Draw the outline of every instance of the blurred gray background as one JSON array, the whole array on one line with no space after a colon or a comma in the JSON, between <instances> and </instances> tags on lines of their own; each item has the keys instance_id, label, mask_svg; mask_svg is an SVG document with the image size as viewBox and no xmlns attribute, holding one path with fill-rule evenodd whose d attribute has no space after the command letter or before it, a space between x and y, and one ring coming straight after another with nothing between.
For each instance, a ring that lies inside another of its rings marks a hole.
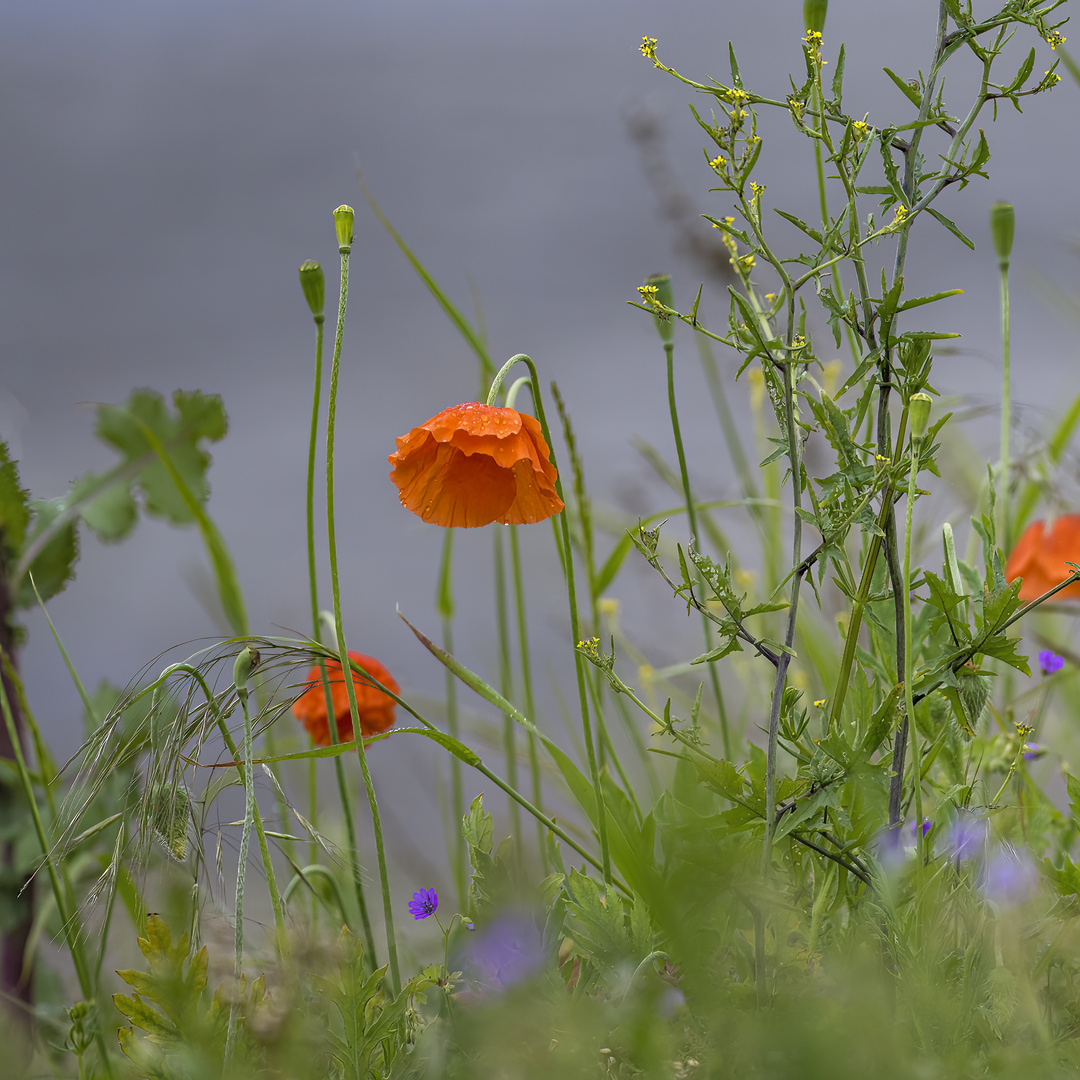
<instances>
[{"instance_id":1,"label":"blurred gray background","mask_svg":"<svg viewBox=\"0 0 1080 1080\"><path fill-rule=\"evenodd\" d=\"M688 76L727 78L727 41L734 40L747 84L781 97L801 65L801 1L633 0L275 2L8 0L0 17L0 192L2 343L0 425L35 496L58 497L75 476L113 460L92 436L93 402L122 401L135 386L221 393L232 427L214 452L210 509L238 560L253 628L308 630L303 501L314 331L295 274L304 258L323 261L332 293L337 267L330 210L343 201L358 208L338 429L339 533L348 642L386 662L410 697L439 699L444 675L395 616L395 605L434 636L439 624L433 606L441 533L401 509L385 463L396 437L448 405L476 397L476 362L366 206L354 180L357 164L383 209L455 301L471 312L470 279L481 299L493 356L527 351L568 400L595 502L637 516L674 503L629 442L639 435L674 460L666 412L663 358L648 318L625 304L646 273L670 269L684 309L704 275L662 210L678 185L691 195L682 226L711 241L696 214L729 212L703 159L686 89L638 55L642 34L658 37L661 58ZM973 253L927 218L913 234L908 277L917 294L963 286L965 295L931 309L926 323L964 336L936 368L938 389L989 405L999 390L997 277L986 229L988 204L1003 198L1017 203L1013 317L1018 427L1034 430L1078 389L1075 328L1042 300L1038 273L1076 295L1076 85L1067 77L1054 92L983 118L992 150L991 177L936 204L978 242ZM85 538L78 578L50 611L84 680L124 683L160 651L219 630L197 598L206 567L198 534L145 521L116 548ZM910 106L880 71L886 65L908 78L929 62L937 4L832 0L825 32L826 56L847 42L846 107L880 125L910 119ZM401 738L373 750L405 889L444 884L432 776L443 763L426 748ZM557 716L553 682L573 699L569 636L547 525L522 531L530 572L530 612L544 709ZM623 624L659 666L699 652L700 628L651 576L631 566L611 592L623 602ZM494 679L496 663L489 529L457 536L458 653ZM23 665L32 707L62 758L81 741L81 710L39 613L31 613ZM678 375L692 477L704 497L738 494L690 339L680 339ZM775 119L765 129L766 202L817 220L809 145ZM965 111L973 89L971 65L962 59L946 83L947 101ZM1053 57L1033 32L1017 37L1015 63L1034 44L1038 75ZM727 307L714 281L701 309L717 327ZM970 432L987 454L996 444L996 414ZM657 134L643 162L642 120ZM832 342L817 322L820 355L829 356ZM743 382L732 399L745 415Z\"/></svg>"}]
</instances>

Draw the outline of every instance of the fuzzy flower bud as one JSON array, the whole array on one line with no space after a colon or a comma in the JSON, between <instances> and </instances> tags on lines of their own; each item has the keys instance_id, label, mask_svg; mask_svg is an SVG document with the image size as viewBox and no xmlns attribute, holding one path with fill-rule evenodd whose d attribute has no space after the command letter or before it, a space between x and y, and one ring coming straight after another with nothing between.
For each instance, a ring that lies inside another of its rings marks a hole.
<instances>
[{"instance_id":1,"label":"fuzzy flower bud","mask_svg":"<svg viewBox=\"0 0 1080 1080\"><path fill-rule=\"evenodd\" d=\"M336 235L339 246L339 253L344 254L350 254L353 237L354 211L352 207L344 204L334 210L334 218Z\"/></svg>"},{"instance_id":2,"label":"fuzzy flower bud","mask_svg":"<svg viewBox=\"0 0 1080 1080\"><path fill-rule=\"evenodd\" d=\"M239 695L246 696L248 679L258 665L260 658L259 651L249 646L239 652L234 665L234 684Z\"/></svg>"},{"instance_id":3,"label":"fuzzy flower bud","mask_svg":"<svg viewBox=\"0 0 1080 1080\"><path fill-rule=\"evenodd\" d=\"M821 33L824 27L827 11L827 0L804 0L803 13L804 29Z\"/></svg>"},{"instance_id":4,"label":"fuzzy flower bud","mask_svg":"<svg viewBox=\"0 0 1080 1080\"><path fill-rule=\"evenodd\" d=\"M991 234L999 263L999 268L1003 271L1008 269L1013 244L1015 224L1014 206L1008 202L1000 201L994 203L990 209L990 224Z\"/></svg>"},{"instance_id":5,"label":"fuzzy flower bud","mask_svg":"<svg viewBox=\"0 0 1080 1080\"><path fill-rule=\"evenodd\" d=\"M325 280L323 271L319 263L307 259L299 268L299 276L301 288L306 301L316 322L322 322L324 317Z\"/></svg>"},{"instance_id":6,"label":"fuzzy flower bud","mask_svg":"<svg viewBox=\"0 0 1080 1080\"><path fill-rule=\"evenodd\" d=\"M649 294L652 298L653 314L655 326L663 344L668 345L673 342L674 334L674 326L672 318L664 314L661 308L674 308L674 295L670 275L666 274L652 274L645 279L645 287L652 287Z\"/></svg>"},{"instance_id":7,"label":"fuzzy flower bud","mask_svg":"<svg viewBox=\"0 0 1080 1080\"><path fill-rule=\"evenodd\" d=\"M909 418L911 430L911 439L914 446L919 447L924 440L929 423L932 401L931 397L924 393L917 393L911 396L909 407Z\"/></svg>"}]
</instances>

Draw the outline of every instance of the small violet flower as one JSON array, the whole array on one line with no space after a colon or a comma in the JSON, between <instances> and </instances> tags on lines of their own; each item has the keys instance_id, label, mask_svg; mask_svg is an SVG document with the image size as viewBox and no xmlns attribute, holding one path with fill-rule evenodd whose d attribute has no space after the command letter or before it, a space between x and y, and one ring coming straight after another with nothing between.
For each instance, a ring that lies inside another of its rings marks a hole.
<instances>
[{"instance_id":1,"label":"small violet flower","mask_svg":"<svg viewBox=\"0 0 1080 1080\"><path fill-rule=\"evenodd\" d=\"M922 826L922 836L925 837L929 832L931 827L931 823L929 819L924 819ZM911 822L911 834L917 838L918 834L918 828L916 822Z\"/></svg>"},{"instance_id":2,"label":"small violet flower","mask_svg":"<svg viewBox=\"0 0 1080 1080\"><path fill-rule=\"evenodd\" d=\"M1043 675L1051 675L1059 671L1063 668L1065 662L1063 657L1054 653L1052 650L1047 649L1039 651L1038 656L1039 664Z\"/></svg>"},{"instance_id":3,"label":"small violet flower","mask_svg":"<svg viewBox=\"0 0 1080 1080\"><path fill-rule=\"evenodd\" d=\"M1039 881L1038 869L1028 854L1018 851L1010 845L1004 845L991 853L983 869L982 880L982 890L987 899L1004 908L1015 908L1031 898L1037 890Z\"/></svg>"},{"instance_id":4,"label":"small violet flower","mask_svg":"<svg viewBox=\"0 0 1080 1080\"><path fill-rule=\"evenodd\" d=\"M504 914L485 927L469 942L463 960L466 979L473 984L483 993L494 993L527 979L543 964L545 958L541 933L531 916L523 912Z\"/></svg>"},{"instance_id":5,"label":"small violet flower","mask_svg":"<svg viewBox=\"0 0 1080 1080\"><path fill-rule=\"evenodd\" d=\"M960 863L980 855L987 836L986 822L969 815L958 817L950 828L945 847L950 855Z\"/></svg>"},{"instance_id":6,"label":"small violet flower","mask_svg":"<svg viewBox=\"0 0 1080 1080\"><path fill-rule=\"evenodd\" d=\"M413 894L412 898L408 905L409 911L417 921L431 916L438 909L438 897L435 889L421 889Z\"/></svg>"}]
</instances>

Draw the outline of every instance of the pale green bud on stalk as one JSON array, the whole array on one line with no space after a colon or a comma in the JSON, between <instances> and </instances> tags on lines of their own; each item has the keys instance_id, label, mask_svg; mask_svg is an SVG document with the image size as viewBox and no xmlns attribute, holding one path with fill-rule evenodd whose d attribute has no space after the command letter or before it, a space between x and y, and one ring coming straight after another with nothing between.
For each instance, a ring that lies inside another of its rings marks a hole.
<instances>
[{"instance_id":1,"label":"pale green bud on stalk","mask_svg":"<svg viewBox=\"0 0 1080 1080\"><path fill-rule=\"evenodd\" d=\"M353 237L354 211L350 206L344 204L335 209L334 214L335 228L340 254L345 255L350 254Z\"/></svg>"},{"instance_id":2,"label":"pale green bud on stalk","mask_svg":"<svg viewBox=\"0 0 1080 1080\"><path fill-rule=\"evenodd\" d=\"M917 393L911 396L909 404L909 416L912 446L917 450L921 447L927 432L932 404L932 400L930 396L924 393Z\"/></svg>"},{"instance_id":3,"label":"pale green bud on stalk","mask_svg":"<svg viewBox=\"0 0 1080 1080\"><path fill-rule=\"evenodd\" d=\"M1003 271L1008 268L1013 244L1015 227L1015 214L1013 204L999 200L990 207L990 223L991 235L998 258L999 268Z\"/></svg>"},{"instance_id":4,"label":"pale green bud on stalk","mask_svg":"<svg viewBox=\"0 0 1080 1080\"><path fill-rule=\"evenodd\" d=\"M234 664L234 682L238 695L247 698L247 683L251 674L258 665L260 658L259 651L248 645L239 653Z\"/></svg>"},{"instance_id":5,"label":"pale green bud on stalk","mask_svg":"<svg viewBox=\"0 0 1080 1080\"><path fill-rule=\"evenodd\" d=\"M645 286L657 290L649 293L656 304L666 308L674 308L674 295L670 275L666 274L655 274L648 276L645 280ZM664 346L672 344L674 337L674 325L672 317L663 315L658 309L654 308L653 314L654 324Z\"/></svg>"},{"instance_id":6,"label":"pale green bud on stalk","mask_svg":"<svg viewBox=\"0 0 1080 1080\"><path fill-rule=\"evenodd\" d=\"M321 264L307 259L299 268L299 280L304 297L316 322L320 323L324 321L325 279Z\"/></svg>"},{"instance_id":7,"label":"pale green bud on stalk","mask_svg":"<svg viewBox=\"0 0 1080 1080\"><path fill-rule=\"evenodd\" d=\"M827 11L827 0L804 0L803 9L804 26L806 30L822 33L824 27Z\"/></svg>"}]
</instances>

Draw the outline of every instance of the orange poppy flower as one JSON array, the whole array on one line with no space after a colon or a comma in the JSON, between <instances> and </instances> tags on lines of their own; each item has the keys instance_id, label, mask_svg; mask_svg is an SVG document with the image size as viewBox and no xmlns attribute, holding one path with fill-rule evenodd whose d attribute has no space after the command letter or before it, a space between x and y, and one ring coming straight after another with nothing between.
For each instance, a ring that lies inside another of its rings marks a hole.
<instances>
[{"instance_id":1,"label":"orange poppy flower","mask_svg":"<svg viewBox=\"0 0 1080 1080\"><path fill-rule=\"evenodd\" d=\"M1008 558L1005 569L1006 578L1010 582L1018 577L1022 578L1020 599L1027 602L1035 599L1067 578L1072 570L1065 565L1066 561L1080 563L1080 514L1070 514L1057 517L1048 531L1043 520L1033 522L1023 533ZM1080 599L1080 582L1074 582L1057 594L1054 599Z\"/></svg>"},{"instance_id":2,"label":"orange poppy flower","mask_svg":"<svg viewBox=\"0 0 1080 1080\"><path fill-rule=\"evenodd\" d=\"M362 736L368 738L388 730L394 725L394 700L358 673L352 672ZM326 706L319 665L314 665L308 673L309 686L293 704L292 711L305 727L317 745L324 746L331 744ZM326 666L340 742L352 742L354 737L347 686L342 675L342 666L337 660L326 660ZM351 650L347 655L394 693L399 693L399 686L392 676L377 659Z\"/></svg>"},{"instance_id":3,"label":"orange poppy flower","mask_svg":"<svg viewBox=\"0 0 1080 1080\"><path fill-rule=\"evenodd\" d=\"M530 524L552 517L565 507L555 490L556 473L538 420L512 409L472 402L450 407L395 441L398 449L387 459L394 466L390 477L398 488L401 504L425 521L443 526L478 527L496 521L505 524Z\"/></svg>"}]
</instances>

